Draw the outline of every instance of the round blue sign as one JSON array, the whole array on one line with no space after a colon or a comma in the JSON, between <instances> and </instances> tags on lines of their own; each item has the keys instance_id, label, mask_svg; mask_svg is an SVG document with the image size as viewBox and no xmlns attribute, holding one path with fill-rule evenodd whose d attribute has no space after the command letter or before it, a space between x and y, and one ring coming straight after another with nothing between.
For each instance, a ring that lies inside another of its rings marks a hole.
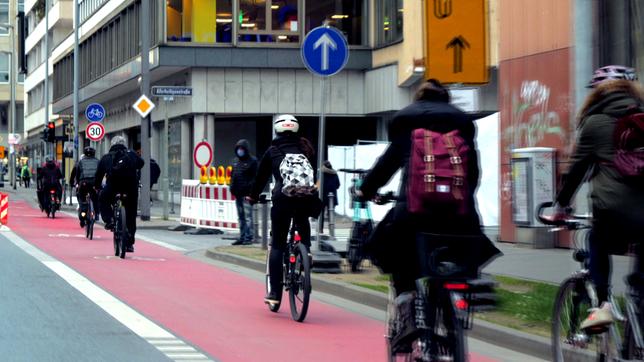
<instances>
[{"instance_id":1,"label":"round blue sign","mask_svg":"<svg viewBox=\"0 0 644 362\"><path fill-rule=\"evenodd\" d=\"M331 76L341 71L347 63L349 55L349 51L347 42L343 34L337 29L333 27L322 26L312 29L306 36L302 44L301 51L302 60L307 68L313 73L323 77Z\"/></svg>"},{"instance_id":2,"label":"round blue sign","mask_svg":"<svg viewBox=\"0 0 644 362\"><path fill-rule=\"evenodd\" d=\"M103 106L99 104L95 103L88 105L85 112L86 119L90 122L98 122L102 121L105 117L105 110Z\"/></svg>"}]
</instances>

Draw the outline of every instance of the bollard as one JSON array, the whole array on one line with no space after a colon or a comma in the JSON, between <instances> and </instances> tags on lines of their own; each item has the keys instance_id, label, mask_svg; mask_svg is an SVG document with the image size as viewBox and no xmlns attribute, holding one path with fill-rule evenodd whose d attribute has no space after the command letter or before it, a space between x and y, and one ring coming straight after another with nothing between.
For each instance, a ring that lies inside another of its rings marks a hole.
<instances>
[{"instance_id":1,"label":"bollard","mask_svg":"<svg viewBox=\"0 0 644 362\"><path fill-rule=\"evenodd\" d=\"M263 204L262 202L262 248L263 250L267 250L268 244L268 229L269 211L268 202L264 202Z\"/></svg>"},{"instance_id":2,"label":"bollard","mask_svg":"<svg viewBox=\"0 0 644 362\"><path fill-rule=\"evenodd\" d=\"M170 192L171 200L170 204L171 208L170 210L170 214L175 214L174 205L174 182L170 182Z\"/></svg>"},{"instance_id":3,"label":"bollard","mask_svg":"<svg viewBox=\"0 0 644 362\"><path fill-rule=\"evenodd\" d=\"M254 204L252 208L252 214L253 226L252 224L253 230L253 235L256 243L258 241L259 237L259 209L258 204Z\"/></svg>"},{"instance_id":4,"label":"bollard","mask_svg":"<svg viewBox=\"0 0 644 362\"><path fill-rule=\"evenodd\" d=\"M334 202L334 194L329 192L328 197L329 202L328 207L329 217L328 222L329 234L332 240L335 240L335 223Z\"/></svg>"}]
</instances>

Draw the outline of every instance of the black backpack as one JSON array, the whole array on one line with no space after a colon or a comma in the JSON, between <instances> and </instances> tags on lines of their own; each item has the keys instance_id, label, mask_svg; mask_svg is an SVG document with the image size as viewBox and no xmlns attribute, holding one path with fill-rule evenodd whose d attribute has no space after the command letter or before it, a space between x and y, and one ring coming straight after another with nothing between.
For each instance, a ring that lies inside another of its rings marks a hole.
<instances>
[{"instance_id":1,"label":"black backpack","mask_svg":"<svg viewBox=\"0 0 644 362\"><path fill-rule=\"evenodd\" d=\"M88 183L93 184L97 170L99 162L96 158L85 158L79 162L79 181Z\"/></svg>"},{"instance_id":2,"label":"black backpack","mask_svg":"<svg viewBox=\"0 0 644 362\"><path fill-rule=\"evenodd\" d=\"M109 173L109 177L114 181L118 183L126 182L130 180L135 180L137 176L137 172L136 163L134 158L129 150L125 149L119 149L112 153L112 163L111 168Z\"/></svg>"}]
</instances>

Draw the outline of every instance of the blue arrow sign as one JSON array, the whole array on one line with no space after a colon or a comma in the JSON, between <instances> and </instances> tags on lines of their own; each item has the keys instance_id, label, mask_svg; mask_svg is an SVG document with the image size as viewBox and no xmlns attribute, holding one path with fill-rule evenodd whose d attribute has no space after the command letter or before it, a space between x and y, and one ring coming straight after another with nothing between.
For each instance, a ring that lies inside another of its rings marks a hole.
<instances>
[{"instance_id":1,"label":"blue arrow sign","mask_svg":"<svg viewBox=\"0 0 644 362\"><path fill-rule=\"evenodd\" d=\"M349 54L347 41L344 36L337 28L322 26L312 29L306 36L302 44L301 51L302 60L307 68L313 73L317 75L327 77L336 74L342 70L348 61Z\"/></svg>"},{"instance_id":2,"label":"blue arrow sign","mask_svg":"<svg viewBox=\"0 0 644 362\"><path fill-rule=\"evenodd\" d=\"M93 103L88 105L85 112L86 119L90 122L98 122L102 121L105 117L105 110L103 106L97 103Z\"/></svg>"}]
</instances>

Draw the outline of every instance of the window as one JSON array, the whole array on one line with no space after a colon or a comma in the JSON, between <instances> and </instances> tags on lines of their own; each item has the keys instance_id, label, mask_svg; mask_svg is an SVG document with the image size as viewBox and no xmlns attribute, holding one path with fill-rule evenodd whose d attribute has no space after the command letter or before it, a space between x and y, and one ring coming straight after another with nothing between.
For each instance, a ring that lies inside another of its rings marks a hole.
<instances>
[{"instance_id":1,"label":"window","mask_svg":"<svg viewBox=\"0 0 644 362\"><path fill-rule=\"evenodd\" d=\"M400 41L403 37L403 0L383 0L376 2L376 7L375 11L376 17L376 46L383 46Z\"/></svg>"},{"instance_id":2,"label":"window","mask_svg":"<svg viewBox=\"0 0 644 362\"><path fill-rule=\"evenodd\" d=\"M8 24L9 22L9 0L0 0L0 25L3 24ZM8 30L9 29L5 28L4 29L0 29L0 35L8 35Z\"/></svg>"},{"instance_id":3,"label":"window","mask_svg":"<svg viewBox=\"0 0 644 362\"><path fill-rule=\"evenodd\" d=\"M366 1L360 0L308 0L306 3L306 15L305 20L307 32L316 27L323 25L325 21L342 31L346 37L349 45L363 45L367 44L367 22L365 19L366 9Z\"/></svg>"},{"instance_id":4,"label":"window","mask_svg":"<svg viewBox=\"0 0 644 362\"><path fill-rule=\"evenodd\" d=\"M232 0L166 0L167 36L167 40L172 41L205 43L229 43L232 39Z\"/></svg>"},{"instance_id":5,"label":"window","mask_svg":"<svg viewBox=\"0 0 644 362\"><path fill-rule=\"evenodd\" d=\"M43 102L44 98L44 84L40 83L27 93L27 114L30 114L38 110L44 106Z\"/></svg>"},{"instance_id":6,"label":"window","mask_svg":"<svg viewBox=\"0 0 644 362\"><path fill-rule=\"evenodd\" d=\"M242 42L299 42L299 33L300 29L299 20L299 0L269 0L265 1L257 0L240 0L239 17L239 40Z\"/></svg>"},{"instance_id":7,"label":"window","mask_svg":"<svg viewBox=\"0 0 644 362\"><path fill-rule=\"evenodd\" d=\"M8 83L9 81L9 64L10 60L9 58L10 54L8 53L0 52L0 83Z\"/></svg>"}]
</instances>

